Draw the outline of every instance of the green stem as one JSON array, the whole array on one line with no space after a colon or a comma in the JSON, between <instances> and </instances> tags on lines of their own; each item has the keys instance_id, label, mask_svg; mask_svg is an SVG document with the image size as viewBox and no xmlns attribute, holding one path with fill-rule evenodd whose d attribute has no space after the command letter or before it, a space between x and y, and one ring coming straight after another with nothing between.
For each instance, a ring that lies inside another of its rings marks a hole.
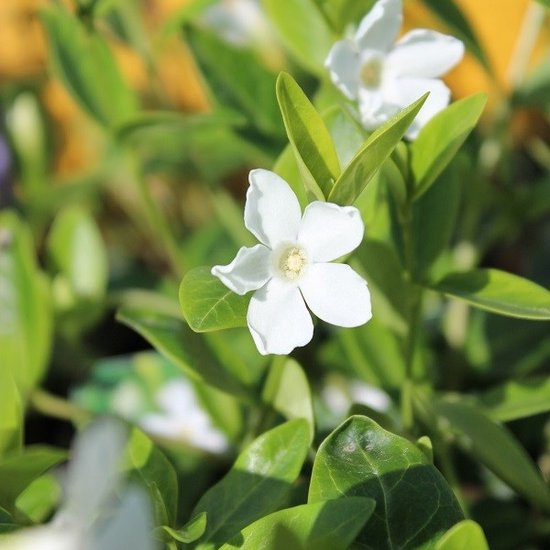
<instances>
[{"instance_id":1,"label":"green stem","mask_svg":"<svg viewBox=\"0 0 550 550\"><path fill-rule=\"evenodd\" d=\"M53 395L41 389L36 389L31 394L29 398L29 403L35 410L43 415L67 421L77 425L85 424L91 419L92 415L86 411L64 399Z\"/></svg>"}]
</instances>

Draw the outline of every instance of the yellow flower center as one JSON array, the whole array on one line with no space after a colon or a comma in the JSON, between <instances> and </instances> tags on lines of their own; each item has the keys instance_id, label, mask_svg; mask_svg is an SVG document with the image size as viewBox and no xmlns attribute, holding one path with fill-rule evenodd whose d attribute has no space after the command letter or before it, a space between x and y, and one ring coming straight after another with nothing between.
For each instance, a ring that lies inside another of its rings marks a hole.
<instances>
[{"instance_id":1,"label":"yellow flower center","mask_svg":"<svg viewBox=\"0 0 550 550\"><path fill-rule=\"evenodd\" d=\"M304 273L308 263L307 257L304 251L300 248L296 246L292 246L285 249L279 257L278 266L283 275L290 280L295 280Z\"/></svg>"},{"instance_id":2,"label":"yellow flower center","mask_svg":"<svg viewBox=\"0 0 550 550\"><path fill-rule=\"evenodd\" d=\"M360 75L362 81L365 86L371 88L377 88L381 85L382 67L382 63L380 59L376 58L369 59L362 65Z\"/></svg>"}]
</instances>

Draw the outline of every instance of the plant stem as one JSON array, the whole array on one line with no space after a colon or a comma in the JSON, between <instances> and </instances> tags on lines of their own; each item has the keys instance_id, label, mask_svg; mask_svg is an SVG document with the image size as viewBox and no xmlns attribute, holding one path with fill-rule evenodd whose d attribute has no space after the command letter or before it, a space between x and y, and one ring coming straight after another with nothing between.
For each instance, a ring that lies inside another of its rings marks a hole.
<instances>
[{"instance_id":1,"label":"plant stem","mask_svg":"<svg viewBox=\"0 0 550 550\"><path fill-rule=\"evenodd\" d=\"M42 389L36 389L30 394L29 401L30 405L37 411L47 416L67 421L79 425L86 423L91 419L92 415L86 411L64 399L53 395Z\"/></svg>"}]
</instances>

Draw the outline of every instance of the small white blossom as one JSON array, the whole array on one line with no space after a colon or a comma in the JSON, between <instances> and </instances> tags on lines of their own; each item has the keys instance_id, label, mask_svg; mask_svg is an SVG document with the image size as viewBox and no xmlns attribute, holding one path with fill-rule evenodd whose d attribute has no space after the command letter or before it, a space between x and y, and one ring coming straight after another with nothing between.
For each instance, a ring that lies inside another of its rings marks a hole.
<instances>
[{"instance_id":1,"label":"small white blossom","mask_svg":"<svg viewBox=\"0 0 550 550\"><path fill-rule=\"evenodd\" d=\"M416 29L407 33L395 43L402 23L402 0L379 0L362 20L354 37L339 41L332 47L325 64L335 85L350 99L358 101L362 123L369 130L375 129L399 111L421 97L425 92L431 92L407 133L407 137L414 140L422 126L449 103L450 92L446 85L438 78L448 71L460 61L464 53L464 45L460 40L431 30Z\"/></svg>"},{"instance_id":2,"label":"small white blossom","mask_svg":"<svg viewBox=\"0 0 550 550\"><path fill-rule=\"evenodd\" d=\"M244 216L245 225L262 243L250 248L242 247L229 265L213 267L212 272L230 289L240 295L255 291L250 302L247 315L247 323L260 354L288 354L296 347L305 346L313 337L313 322L307 307L320 319L337 326L354 327L366 323L371 317L371 303L366 281L347 265L330 262L354 250L362 241L364 228L359 211L354 207L316 201L309 204L302 215L298 200L288 184L274 172L258 169L250 172Z\"/></svg>"}]
</instances>

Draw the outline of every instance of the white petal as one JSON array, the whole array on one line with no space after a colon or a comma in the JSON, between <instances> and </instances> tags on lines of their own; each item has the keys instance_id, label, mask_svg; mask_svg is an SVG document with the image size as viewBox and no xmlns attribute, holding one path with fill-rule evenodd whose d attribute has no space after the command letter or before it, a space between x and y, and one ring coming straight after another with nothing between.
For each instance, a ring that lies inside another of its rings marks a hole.
<instances>
[{"instance_id":1,"label":"white petal","mask_svg":"<svg viewBox=\"0 0 550 550\"><path fill-rule=\"evenodd\" d=\"M398 76L406 76L428 78L436 78L446 73L461 60L464 54L464 46L461 41L453 37L429 30L417 29L406 34L389 54L387 58L387 69Z\"/></svg>"},{"instance_id":2,"label":"white petal","mask_svg":"<svg viewBox=\"0 0 550 550\"><path fill-rule=\"evenodd\" d=\"M264 245L258 244L251 248L245 247L241 247L233 261L229 264L224 266L220 265L214 266L211 271L212 274L220 279L224 285L237 294L243 295L252 290L256 290L260 288L268 281L271 276L270 267L271 250Z\"/></svg>"},{"instance_id":3,"label":"white petal","mask_svg":"<svg viewBox=\"0 0 550 550\"><path fill-rule=\"evenodd\" d=\"M365 323L372 317L370 294L365 280L361 277L349 266L345 264L325 263L312 264L300 281L299 285L307 305L317 317L331 324L344 327L356 327Z\"/></svg>"},{"instance_id":4,"label":"white petal","mask_svg":"<svg viewBox=\"0 0 550 550\"><path fill-rule=\"evenodd\" d=\"M331 49L325 62L325 66L329 71L333 83L350 99L357 99L359 83L359 55L355 43L347 39L336 42Z\"/></svg>"},{"instance_id":5,"label":"white petal","mask_svg":"<svg viewBox=\"0 0 550 550\"><path fill-rule=\"evenodd\" d=\"M360 49L372 49L380 51L386 51L392 46L396 39L402 24L402 4L401 0L379 0L362 20L357 31L355 39Z\"/></svg>"},{"instance_id":6,"label":"white petal","mask_svg":"<svg viewBox=\"0 0 550 550\"><path fill-rule=\"evenodd\" d=\"M380 92L377 91L373 92L363 88L359 92L359 107L362 123L367 130L373 130L377 128L400 110L398 106L387 102Z\"/></svg>"},{"instance_id":7,"label":"white petal","mask_svg":"<svg viewBox=\"0 0 550 550\"><path fill-rule=\"evenodd\" d=\"M310 341L313 335L313 325L312 320L297 286L277 279L273 279L261 289L253 294L249 307L247 317L248 326L258 349L262 355L271 354L288 354L296 347L304 346Z\"/></svg>"},{"instance_id":8,"label":"white petal","mask_svg":"<svg viewBox=\"0 0 550 550\"><path fill-rule=\"evenodd\" d=\"M250 186L248 190L244 214L245 226L264 244L272 249L281 242L286 241L294 242L298 231L301 217L300 205L294 193L286 181L273 172L262 169L255 169L250 172L249 177Z\"/></svg>"},{"instance_id":9,"label":"white petal","mask_svg":"<svg viewBox=\"0 0 550 550\"><path fill-rule=\"evenodd\" d=\"M364 226L358 209L352 206L341 206L331 203L316 201L311 203L306 207L298 237L298 243L306 248L309 258L315 262L327 262L349 253L361 243L364 232Z\"/></svg>"},{"instance_id":10,"label":"white petal","mask_svg":"<svg viewBox=\"0 0 550 550\"><path fill-rule=\"evenodd\" d=\"M450 98L450 91L442 80L434 79L429 79L404 77L395 79L384 89L385 97L389 102L393 103L403 108L409 105L418 99L429 90L430 94L426 101L406 134L408 138L413 139L417 136L419 131L435 114L443 109L448 105Z\"/></svg>"}]
</instances>

